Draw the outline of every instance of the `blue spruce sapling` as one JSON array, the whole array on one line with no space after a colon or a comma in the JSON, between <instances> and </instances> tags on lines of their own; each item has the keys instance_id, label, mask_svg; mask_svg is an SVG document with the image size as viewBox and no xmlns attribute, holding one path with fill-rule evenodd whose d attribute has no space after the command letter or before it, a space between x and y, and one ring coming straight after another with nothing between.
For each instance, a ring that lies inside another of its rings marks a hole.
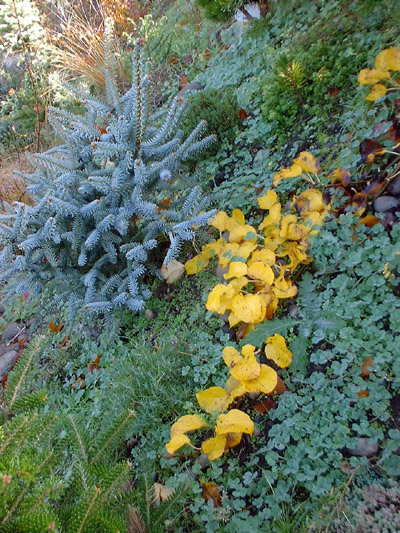
<instances>
[{"instance_id":1,"label":"blue spruce sapling","mask_svg":"<svg viewBox=\"0 0 400 533\"><path fill-rule=\"evenodd\" d=\"M59 109L51 109L50 123L65 143L31 158L35 172L24 176L30 184L28 190L34 200L33 206L18 202L6 207L6 213L0 216L0 237L3 247L0 253L0 283L5 284L4 294L40 293L49 282L53 282L57 300L68 303L70 316L74 316L79 309L95 315L108 313L123 306L135 311L142 310L150 293L146 281L149 275L157 273L163 260L165 265L178 256L183 242L193 239L197 227L206 225L213 212L203 212L207 201L199 187L189 187L181 165L213 143L214 136L202 138L206 124L202 121L185 140L179 128L186 105L183 99L175 98L162 121L150 113L148 64L144 57L143 45L137 42L133 55L133 82L131 88L121 97L113 80L113 59L108 35L105 48L106 96L104 102L87 94L80 99L87 112L81 117ZM165 257L161 257L168 239L170 243Z\"/></svg>"}]
</instances>

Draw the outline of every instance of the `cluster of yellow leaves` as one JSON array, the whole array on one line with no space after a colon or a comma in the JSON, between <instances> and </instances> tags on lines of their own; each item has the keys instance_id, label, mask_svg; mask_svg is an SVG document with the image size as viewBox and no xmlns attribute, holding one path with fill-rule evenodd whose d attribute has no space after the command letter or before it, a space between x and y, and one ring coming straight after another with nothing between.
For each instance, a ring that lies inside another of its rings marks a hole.
<instances>
[{"instance_id":1,"label":"cluster of yellow leaves","mask_svg":"<svg viewBox=\"0 0 400 533\"><path fill-rule=\"evenodd\" d=\"M387 79L387 83L391 83L399 88L398 82L395 82L392 78L390 71L396 72L400 71L400 46L395 46L390 48L386 49L379 53L375 60L374 66L373 70L368 68L361 70L358 76L358 80L361 85L372 85L371 91L365 98L370 101L375 101L386 94L388 90L387 86L380 82Z\"/></svg>"},{"instance_id":2,"label":"cluster of yellow leaves","mask_svg":"<svg viewBox=\"0 0 400 533\"><path fill-rule=\"evenodd\" d=\"M309 152L304 151L300 153L298 157L294 159L291 167L282 169L274 175L272 183L274 187L277 187L280 181L284 179L294 178L301 176L313 185L320 182L318 175L321 170L321 168L318 160Z\"/></svg>"},{"instance_id":3,"label":"cluster of yellow leaves","mask_svg":"<svg viewBox=\"0 0 400 533\"><path fill-rule=\"evenodd\" d=\"M254 424L246 413L234 408L225 414L231 404L248 393L257 393L272 394L276 389L280 379L276 371L268 365L260 364L256 358L254 346L248 344L242 347L241 356L234 347L226 347L223 351L223 358L230 371L230 378L226 381L225 388L214 386L196 394L197 401L202 409L208 413L220 413L217 419L215 429L215 436L204 441L201 446L202 453L206 454L211 461L220 457L226 451L240 443L243 433L252 434L254 429ZM173 454L183 446L191 443L187 433L208 426L204 418L198 415L184 415L171 428L170 435L171 439L166 446L167 453ZM287 348L285 339L280 335L276 334L266 339L265 355L281 368L285 368L289 366L292 360L292 353Z\"/></svg>"},{"instance_id":4,"label":"cluster of yellow leaves","mask_svg":"<svg viewBox=\"0 0 400 533\"><path fill-rule=\"evenodd\" d=\"M293 272L299 264L310 262L307 252L309 239L313 227L322 223L326 211L321 192L316 189L310 189L301 194L294 202L299 215L293 214L281 214L282 208L275 191L270 190L258 200L259 207L268 212L259 226L257 231L253 226L246 224L243 213L236 208L230 217L224 212L220 211L210 223L220 231L220 238L202 247L202 252L186 263L185 268L188 275L195 274L207 266L212 257L218 257L218 263L225 271L223 276L227 282L216 285L209 295L206 305L208 310L223 315L228 312L230 328L242 323L246 324L245 335L253 325L272 318L278 305L279 299L292 298L297 294L297 289L287 277L287 273Z\"/></svg>"}]
</instances>

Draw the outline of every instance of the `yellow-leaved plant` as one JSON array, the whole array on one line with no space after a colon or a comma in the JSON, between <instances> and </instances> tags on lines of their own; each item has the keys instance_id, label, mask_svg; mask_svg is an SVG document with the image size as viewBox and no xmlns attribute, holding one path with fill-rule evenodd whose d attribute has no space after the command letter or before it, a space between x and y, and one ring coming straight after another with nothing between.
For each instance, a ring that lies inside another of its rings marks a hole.
<instances>
[{"instance_id":1,"label":"yellow-leaved plant","mask_svg":"<svg viewBox=\"0 0 400 533\"><path fill-rule=\"evenodd\" d=\"M201 452L207 455L209 460L214 460L220 457L231 448L239 444L244 433L252 435L254 430L254 424L248 414L235 408L231 409L232 404L237 405L244 396L250 393L271 395L275 392L285 390L283 384L276 371L270 366L258 362L254 345L247 344L241 349L241 354L232 346L225 347L223 351L223 358L230 371L230 376L226 382L225 387L211 387L196 394L197 401L202 409L211 415L218 414L215 427L215 436L204 440L201 445ZM184 415L173 424L170 431L170 440L166 446L167 452L172 455L185 445L193 446L187 433L193 431L210 427L203 416L195 415ZM292 360L292 354L286 345L286 340L280 335L276 334L266 339L265 355L279 367L284 368L288 367Z\"/></svg>"},{"instance_id":2,"label":"yellow-leaved plant","mask_svg":"<svg viewBox=\"0 0 400 533\"><path fill-rule=\"evenodd\" d=\"M394 46L380 52L376 58L372 69L368 68L363 69L359 72L358 79L359 84L364 85L372 85L370 92L366 97L367 100L374 102L383 96L389 91L400 90L399 81L394 78L392 73L400 71L400 46Z\"/></svg>"},{"instance_id":3,"label":"yellow-leaved plant","mask_svg":"<svg viewBox=\"0 0 400 533\"><path fill-rule=\"evenodd\" d=\"M307 253L309 238L314 228L322 223L327 210L320 191L316 189L309 189L294 200L298 214L282 214L282 208L275 191L270 190L258 200L259 207L268 212L257 229L246 223L243 213L238 209L233 210L231 217L221 210L209 223L220 231L220 238L203 246L201 252L185 264L187 275L193 275L205 268L213 257L218 257L218 262L224 271L225 283L217 284L210 293L206 304L207 310L223 315L227 313L230 327L234 327L240 323L244 324L243 337L247 334L253 326L273 317L280 299L293 298L297 293L297 288L288 277L300 264L310 263L310 259Z\"/></svg>"}]
</instances>

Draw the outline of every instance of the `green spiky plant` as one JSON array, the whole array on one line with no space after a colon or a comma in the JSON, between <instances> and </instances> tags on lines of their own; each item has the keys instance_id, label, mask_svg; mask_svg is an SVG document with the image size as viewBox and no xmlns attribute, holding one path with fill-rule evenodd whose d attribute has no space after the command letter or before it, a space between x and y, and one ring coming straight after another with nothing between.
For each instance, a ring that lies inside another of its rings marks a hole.
<instances>
[{"instance_id":1,"label":"green spiky plant","mask_svg":"<svg viewBox=\"0 0 400 533\"><path fill-rule=\"evenodd\" d=\"M108 25L105 40L105 72L107 92L105 102L71 88L88 111L83 117L53 108L50 121L65 143L31 159L36 171L23 177L31 184L28 188L36 204L32 207L17 202L8 208L6 215L0 215L0 235L4 247L0 255L0 282L6 283L5 295L14 294L39 293L53 281L57 301L68 303L70 321L82 309L86 315L106 315L123 306L135 311L142 310L150 293L146 279L159 275L161 263L167 264L177 257L184 242L192 240L198 227L206 225L214 211L204 211L207 201L199 186L191 187L182 165L212 144L215 136L201 137L206 125L203 120L185 140L179 129L185 109L185 100L175 97L164 119L149 113L149 74L142 44L137 41L133 57L133 84L122 97L114 83L114 65L111 51L112 31Z\"/></svg>"},{"instance_id":2,"label":"green spiky plant","mask_svg":"<svg viewBox=\"0 0 400 533\"><path fill-rule=\"evenodd\" d=\"M66 413L51 413L46 408L47 394L43 391L30 391L27 382L36 358L44 348L45 339L37 337L24 352L10 376L7 389L2 398L0 437L0 531L20 532L25 531L36 532L50 531L86 532L93 531L114 532L127 530L128 508L135 500L136 494L129 484L132 466L129 462L115 459L116 444L122 430L132 418L133 412L127 412L116 418L95 441L91 442L87 432L77 417Z\"/></svg>"}]
</instances>

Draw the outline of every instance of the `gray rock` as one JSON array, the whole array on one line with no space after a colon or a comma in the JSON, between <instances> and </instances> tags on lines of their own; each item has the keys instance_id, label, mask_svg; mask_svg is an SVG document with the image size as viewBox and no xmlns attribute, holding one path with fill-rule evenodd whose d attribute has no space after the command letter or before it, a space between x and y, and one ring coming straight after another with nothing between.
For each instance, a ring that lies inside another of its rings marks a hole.
<instances>
[{"instance_id":1,"label":"gray rock","mask_svg":"<svg viewBox=\"0 0 400 533\"><path fill-rule=\"evenodd\" d=\"M6 344L1 344L0 347L0 358L6 351Z\"/></svg>"},{"instance_id":2,"label":"gray rock","mask_svg":"<svg viewBox=\"0 0 400 533\"><path fill-rule=\"evenodd\" d=\"M257 165L261 165L268 156L269 155L269 151L265 149L260 149L262 150L258 150L254 158L254 164Z\"/></svg>"},{"instance_id":3,"label":"gray rock","mask_svg":"<svg viewBox=\"0 0 400 533\"><path fill-rule=\"evenodd\" d=\"M398 175L390 182L386 189L386 192L390 195L397 197L399 197L400 195L400 175Z\"/></svg>"},{"instance_id":4,"label":"gray rock","mask_svg":"<svg viewBox=\"0 0 400 533\"><path fill-rule=\"evenodd\" d=\"M0 304L0 315L4 314L5 308L3 304L1 302Z\"/></svg>"},{"instance_id":5,"label":"gray rock","mask_svg":"<svg viewBox=\"0 0 400 533\"><path fill-rule=\"evenodd\" d=\"M378 452L379 448L379 443L367 438L359 438L356 447L352 449L347 449L351 456L356 456L369 457L374 455Z\"/></svg>"},{"instance_id":6,"label":"gray rock","mask_svg":"<svg viewBox=\"0 0 400 533\"><path fill-rule=\"evenodd\" d=\"M18 339L17 337L18 342L24 342L28 340L29 336L27 333L21 333L18 337Z\"/></svg>"},{"instance_id":7,"label":"gray rock","mask_svg":"<svg viewBox=\"0 0 400 533\"><path fill-rule=\"evenodd\" d=\"M189 92L196 92L205 88L205 85L202 84L196 81L194 81L185 85L177 94L178 98L183 96Z\"/></svg>"},{"instance_id":8,"label":"gray rock","mask_svg":"<svg viewBox=\"0 0 400 533\"><path fill-rule=\"evenodd\" d=\"M155 316L154 312L150 309L146 309L145 312L145 318L148 320L153 320Z\"/></svg>"},{"instance_id":9,"label":"gray rock","mask_svg":"<svg viewBox=\"0 0 400 533\"><path fill-rule=\"evenodd\" d=\"M227 280L224 278L224 274L228 272L228 267L222 268L221 265L217 265L216 272L215 270L215 274L221 281L225 282Z\"/></svg>"},{"instance_id":10,"label":"gray rock","mask_svg":"<svg viewBox=\"0 0 400 533\"><path fill-rule=\"evenodd\" d=\"M9 340L13 338L18 335L20 330L19 326L16 322L10 321L6 326L2 334L1 338L1 342L4 342Z\"/></svg>"},{"instance_id":11,"label":"gray rock","mask_svg":"<svg viewBox=\"0 0 400 533\"><path fill-rule=\"evenodd\" d=\"M14 367L16 360L18 356L18 352L14 350L6 353L0 357L0 380L2 380L4 376L4 375L8 374L10 370Z\"/></svg>"},{"instance_id":12,"label":"gray rock","mask_svg":"<svg viewBox=\"0 0 400 533\"><path fill-rule=\"evenodd\" d=\"M289 316L290 314L291 318L295 318L298 316L299 310L297 305L293 303L291 303L288 308Z\"/></svg>"},{"instance_id":13,"label":"gray rock","mask_svg":"<svg viewBox=\"0 0 400 533\"><path fill-rule=\"evenodd\" d=\"M394 197L392 196L387 195L376 198L373 205L376 212L385 212L390 210L394 208L398 208L400 205L400 199Z\"/></svg>"},{"instance_id":14,"label":"gray rock","mask_svg":"<svg viewBox=\"0 0 400 533\"><path fill-rule=\"evenodd\" d=\"M19 349L19 345L15 343L14 343L7 345L8 344L4 344L4 353L11 351L14 351Z\"/></svg>"}]
</instances>

